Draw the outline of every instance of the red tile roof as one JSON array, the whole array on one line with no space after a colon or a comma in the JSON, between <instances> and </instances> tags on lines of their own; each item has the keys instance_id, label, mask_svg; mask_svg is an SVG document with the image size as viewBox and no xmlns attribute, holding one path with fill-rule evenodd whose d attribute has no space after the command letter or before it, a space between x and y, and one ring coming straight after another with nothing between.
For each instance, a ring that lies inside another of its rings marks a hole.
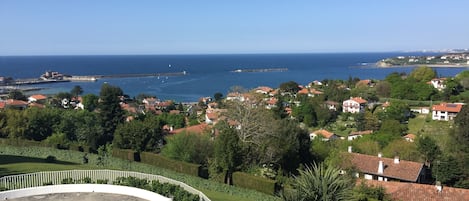
<instances>
[{"instance_id":1,"label":"red tile roof","mask_svg":"<svg viewBox=\"0 0 469 201\"><path fill-rule=\"evenodd\" d=\"M312 94L319 95L323 94L323 92L315 89L314 88L310 90Z\"/></svg>"},{"instance_id":2,"label":"red tile roof","mask_svg":"<svg viewBox=\"0 0 469 201\"><path fill-rule=\"evenodd\" d=\"M206 113L208 119L213 120L219 119L218 118L218 114L215 112L210 112Z\"/></svg>"},{"instance_id":3,"label":"red tile roof","mask_svg":"<svg viewBox=\"0 0 469 201\"><path fill-rule=\"evenodd\" d=\"M4 102L0 102L0 109L4 109L6 105L6 103Z\"/></svg>"},{"instance_id":4,"label":"red tile roof","mask_svg":"<svg viewBox=\"0 0 469 201\"><path fill-rule=\"evenodd\" d=\"M441 193L436 189L435 185L431 185L411 183L401 182L387 182L372 180L364 180L367 185L372 186L380 186L384 188L387 194L389 194L393 200L412 201L458 201L469 200L469 190L467 189L456 188L448 187L443 187Z\"/></svg>"},{"instance_id":5,"label":"red tile roof","mask_svg":"<svg viewBox=\"0 0 469 201\"><path fill-rule=\"evenodd\" d=\"M384 170L382 176L396 179L405 181L416 182L421 172L423 167L423 163L401 160L396 164L392 158L386 158L356 153L350 153L351 157L351 162L360 172L369 174L378 175L378 170L379 160L383 161L384 166Z\"/></svg>"},{"instance_id":6,"label":"red tile roof","mask_svg":"<svg viewBox=\"0 0 469 201\"><path fill-rule=\"evenodd\" d=\"M458 113L461 111L463 105L461 104L446 103L442 103L438 105L433 105L432 110L435 111L444 111Z\"/></svg>"},{"instance_id":7,"label":"red tile roof","mask_svg":"<svg viewBox=\"0 0 469 201\"><path fill-rule=\"evenodd\" d=\"M352 100L358 103L363 104L361 103L366 103L368 102L360 97L353 97L349 100Z\"/></svg>"},{"instance_id":8,"label":"red tile roof","mask_svg":"<svg viewBox=\"0 0 469 201\"><path fill-rule=\"evenodd\" d=\"M36 99L37 100L43 100L47 99L47 97L41 94L36 94L29 97Z\"/></svg>"},{"instance_id":9,"label":"red tile roof","mask_svg":"<svg viewBox=\"0 0 469 201\"><path fill-rule=\"evenodd\" d=\"M269 105L276 105L278 101L276 98L271 98L265 102Z\"/></svg>"},{"instance_id":10,"label":"red tile roof","mask_svg":"<svg viewBox=\"0 0 469 201\"><path fill-rule=\"evenodd\" d=\"M325 138L329 139L330 138L335 134L333 133L323 129L315 131L313 133L319 136L320 135Z\"/></svg>"},{"instance_id":11,"label":"red tile roof","mask_svg":"<svg viewBox=\"0 0 469 201\"><path fill-rule=\"evenodd\" d=\"M301 94L309 94L309 90L306 88L304 88L300 90L296 93Z\"/></svg>"},{"instance_id":12,"label":"red tile roof","mask_svg":"<svg viewBox=\"0 0 469 201\"><path fill-rule=\"evenodd\" d=\"M28 103L24 101L20 100L8 99L6 103L7 105L16 106L24 106L28 105Z\"/></svg>"},{"instance_id":13,"label":"red tile roof","mask_svg":"<svg viewBox=\"0 0 469 201\"><path fill-rule=\"evenodd\" d=\"M255 90L257 91L261 91L265 93L268 93L273 90L272 88L265 86L259 86L261 87L257 87Z\"/></svg>"},{"instance_id":14,"label":"red tile roof","mask_svg":"<svg viewBox=\"0 0 469 201\"><path fill-rule=\"evenodd\" d=\"M366 86L371 84L371 80L367 79L368 80L361 80L356 83L356 86Z\"/></svg>"},{"instance_id":15,"label":"red tile roof","mask_svg":"<svg viewBox=\"0 0 469 201\"><path fill-rule=\"evenodd\" d=\"M410 134L405 135L404 138L406 138L414 140L416 139L416 135L412 134L408 133Z\"/></svg>"},{"instance_id":16,"label":"red tile roof","mask_svg":"<svg viewBox=\"0 0 469 201\"><path fill-rule=\"evenodd\" d=\"M191 133L195 133L200 134L204 132L209 130L212 127L205 123L201 123L201 124L196 125L183 128L173 130L173 131L169 133L174 134L178 134L182 132Z\"/></svg>"}]
</instances>

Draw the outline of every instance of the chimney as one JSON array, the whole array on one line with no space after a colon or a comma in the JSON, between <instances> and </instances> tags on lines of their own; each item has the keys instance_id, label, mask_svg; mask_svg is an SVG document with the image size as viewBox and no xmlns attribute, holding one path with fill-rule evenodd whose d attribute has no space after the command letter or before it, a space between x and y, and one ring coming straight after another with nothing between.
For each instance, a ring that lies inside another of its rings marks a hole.
<instances>
[{"instance_id":1,"label":"chimney","mask_svg":"<svg viewBox=\"0 0 469 201\"><path fill-rule=\"evenodd\" d=\"M383 174L384 170L384 165L382 160L380 160L379 163L378 170L378 174Z\"/></svg>"},{"instance_id":2,"label":"chimney","mask_svg":"<svg viewBox=\"0 0 469 201\"><path fill-rule=\"evenodd\" d=\"M352 146L348 146L348 153L352 153Z\"/></svg>"},{"instance_id":3,"label":"chimney","mask_svg":"<svg viewBox=\"0 0 469 201\"><path fill-rule=\"evenodd\" d=\"M394 159L394 164L399 164L400 161L399 156L395 156Z\"/></svg>"},{"instance_id":4,"label":"chimney","mask_svg":"<svg viewBox=\"0 0 469 201\"><path fill-rule=\"evenodd\" d=\"M437 181L435 185L437 192L440 193L442 192L442 185L440 181Z\"/></svg>"}]
</instances>

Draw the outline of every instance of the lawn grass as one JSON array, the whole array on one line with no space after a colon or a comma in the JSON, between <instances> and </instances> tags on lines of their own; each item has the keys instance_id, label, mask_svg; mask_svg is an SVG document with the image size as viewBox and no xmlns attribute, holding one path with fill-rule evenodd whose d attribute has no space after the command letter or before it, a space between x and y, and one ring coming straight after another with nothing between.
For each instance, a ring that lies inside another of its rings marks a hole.
<instances>
[{"instance_id":1,"label":"lawn grass","mask_svg":"<svg viewBox=\"0 0 469 201\"><path fill-rule=\"evenodd\" d=\"M85 165L80 165L83 159L84 153L75 151L63 150L59 150L51 148L41 147L14 147L7 145L2 145L0 148L0 176L33 172L78 169L109 169L140 172L144 173L160 175L183 182L205 193L211 200L216 201L244 200L251 201L263 200L270 201L278 201L280 198L251 190L222 184L217 182L179 173L145 164L136 162L132 162L115 158L106 159L106 165L96 165L97 157L95 154L87 154L90 163ZM50 155L55 156L59 160L54 163L46 163L44 159Z\"/></svg>"},{"instance_id":2,"label":"lawn grass","mask_svg":"<svg viewBox=\"0 0 469 201\"><path fill-rule=\"evenodd\" d=\"M452 127L453 123L452 121L442 121L428 120L426 115L417 115L416 117L409 120L408 129L409 127L409 133L412 133L418 136L428 136L434 138L437 143L441 149L446 150L451 146L450 142L450 138L449 134Z\"/></svg>"},{"instance_id":3,"label":"lawn grass","mask_svg":"<svg viewBox=\"0 0 469 201\"><path fill-rule=\"evenodd\" d=\"M225 193L214 191L203 189L198 189L201 191L213 201L237 201L241 200L246 201L258 201L256 200L255 200L231 194L228 197L226 193Z\"/></svg>"}]
</instances>

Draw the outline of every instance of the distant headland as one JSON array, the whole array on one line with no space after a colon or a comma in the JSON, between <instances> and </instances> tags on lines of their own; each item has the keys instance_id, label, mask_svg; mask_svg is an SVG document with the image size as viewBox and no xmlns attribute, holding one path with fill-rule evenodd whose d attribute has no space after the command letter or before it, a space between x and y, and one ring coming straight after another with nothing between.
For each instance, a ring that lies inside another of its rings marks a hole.
<instances>
[{"instance_id":1,"label":"distant headland","mask_svg":"<svg viewBox=\"0 0 469 201\"><path fill-rule=\"evenodd\" d=\"M449 53L443 54L436 56L400 56L392 58L387 58L377 62L375 66L385 68L390 67L411 67L423 65L431 67L457 67L462 68L469 67L469 52L462 52L460 53Z\"/></svg>"}]
</instances>

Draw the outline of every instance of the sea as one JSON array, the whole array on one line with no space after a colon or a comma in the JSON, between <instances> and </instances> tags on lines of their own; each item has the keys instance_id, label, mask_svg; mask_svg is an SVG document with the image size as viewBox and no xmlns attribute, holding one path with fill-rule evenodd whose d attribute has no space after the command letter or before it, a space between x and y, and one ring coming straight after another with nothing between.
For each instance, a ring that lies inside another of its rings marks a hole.
<instances>
[{"instance_id":1,"label":"sea","mask_svg":"<svg viewBox=\"0 0 469 201\"><path fill-rule=\"evenodd\" d=\"M0 76L17 78L37 78L46 71L57 71L64 74L73 75L105 75L186 72L186 75L178 76L130 77L124 78L104 78L94 82L75 82L42 84L27 86L42 88L41 90L27 93L54 94L60 92L70 92L73 87L77 85L81 86L85 93L99 94L100 89L104 82L119 87L130 97L134 97L140 94L149 94L163 100L173 100L177 102L196 102L201 97L213 96L213 94L219 92L225 95L235 86L250 89L260 86L278 87L282 82L293 81L305 85L315 80L321 81L325 79L347 79L351 77L357 77L361 79L383 79L392 72L411 72L414 67L377 68L375 62L389 57L419 55L437 55L437 53L405 52L382 52L380 53L316 53L294 54L221 54L199 55L120 55L90 56L0 56ZM469 68L435 68L439 76L444 77L453 76ZM278 72L231 72L238 69L267 69L270 68L285 68L289 70Z\"/></svg>"}]
</instances>

